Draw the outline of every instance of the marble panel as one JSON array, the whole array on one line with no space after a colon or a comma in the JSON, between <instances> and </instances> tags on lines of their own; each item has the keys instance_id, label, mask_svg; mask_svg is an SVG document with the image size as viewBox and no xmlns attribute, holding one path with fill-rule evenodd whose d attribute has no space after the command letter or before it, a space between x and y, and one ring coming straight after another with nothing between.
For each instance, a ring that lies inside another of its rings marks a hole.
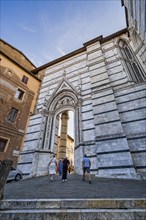
<instances>
[{"instance_id":1,"label":"marble panel","mask_svg":"<svg viewBox=\"0 0 146 220\"><path fill-rule=\"evenodd\" d=\"M116 57L117 52L115 51L117 50L112 49L111 50L105 51L104 50L104 54L105 58L108 58L114 56Z\"/></svg>"},{"instance_id":2,"label":"marble panel","mask_svg":"<svg viewBox=\"0 0 146 220\"><path fill-rule=\"evenodd\" d=\"M107 68L108 70L113 68L121 66L121 61L116 61L112 63L108 63L107 65Z\"/></svg>"},{"instance_id":3,"label":"marble panel","mask_svg":"<svg viewBox=\"0 0 146 220\"><path fill-rule=\"evenodd\" d=\"M82 172L81 166L82 162L83 154L83 149L81 145L79 148L78 146L77 150L76 148L74 154L74 158L76 158L75 162L76 161L74 164L75 168L75 172L79 174L83 173Z\"/></svg>"},{"instance_id":4,"label":"marble panel","mask_svg":"<svg viewBox=\"0 0 146 220\"><path fill-rule=\"evenodd\" d=\"M42 117L38 117L40 118L36 118L35 120L30 120L29 122L29 126L35 125L40 123L41 125Z\"/></svg>"},{"instance_id":5,"label":"marble panel","mask_svg":"<svg viewBox=\"0 0 146 220\"><path fill-rule=\"evenodd\" d=\"M47 92L48 91L48 87L44 87L44 86L40 89L40 93Z\"/></svg>"},{"instance_id":6,"label":"marble panel","mask_svg":"<svg viewBox=\"0 0 146 220\"><path fill-rule=\"evenodd\" d=\"M87 156L93 156L93 155L95 156L91 158L89 158L93 161L97 160L96 151L96 146L92 143L94 143L94 139L92 142L92 139L89 143L88 141L84 147L84 154L87 154Z\"/></svg>"},{"instance_id":7,"label":"marble panel","mask_svg":"<svg viewBox=\"0 0 146 220\"><path fill-rule=\"evenodd\" d=\"M95 76L99 77L97 76L105 72L106 72L106 67L104 65L103 67L96 69L95 69L91 71L90 72L90 76L93 77L91 76Z\"/></svg>"},{"instance_id":8,"label":"marble panel","mask_svg":"<svg viewBox=\"0 0 146 220\"><path fill-rule=\"evenodd\" d=\"M43 99L47 96L45 95L48 95L48 91L45 92L41 93L40 93L38 97L38 99Z\"/></svg>"},{"instance_id":9,"label":"marble panel","mask_svg":"<svg viewBox=\"0 0 146 220\"><path fill-rule=\"evenodd\" d=\"M136 84L133 86L127 87L122 90L118 91L115 91L115 96L119 96L126 95L130 93L137 92L135 91L139 92L139 90L145 90L146 88L145 82L144 84Z\"/></svg>"},{"instance_id":10,"label":"marble panel","mask_svg":"<svg viewBox=\"0 0 146 220\"><path fill-rule=\"evenodd\" d=\"M46 75L43 79L43 85L44 83L56 78L57 77L62 77L63 73L63 70L59 70L51 73L48 74L50 75ZM47 71L46 70L46 72L47 72Z\"/></svg>"},{"instance_id":11,"label":"marble panel","mask_svg":"<svg viewBox=\"0 0 146 220\"><path fill-rule=\"evenodd\" d=\"M146 120L142 120L144 121L135 121L124 124L122 124L123 129L126 135L133 134L143 133L145 131L146 127Z\"/></svg>"},{"instance_id":12,"label":"marble panel","mask_svg":"<svg viewBox=\"0 0 146 220\"><path fill-rule=\"evenodd\" d=\"M33 158L33 153L29 153L28 151L28 153L25 151L26 154L20 154L19 161L21 160L21 163L26 162L24 163L31 162L32 162Z\"/></svg>"},{"instance_id":13,"label":"marble panel","mask_svg":"<svg viewBox=\"0 0 146 220\"><path fill-rule=\"evenodd\" d=\"M125 84L129 83L128 82L128 81L127 77L123 77L125 78L122 78L118 80L113 81L111 82L111 86L115 88L113 89L117 88L115 89L120 89L125 87Z\"/></svg>"},{"instance_id":14,"label":"marble panel","mask_svg":"<svg viewBox=\"0 0 146 220\"><path fill-rule=\"evenodd\" d=\"M82 119L84 120L88 119L93 118L93 111L89 111L87 112L83 112L82 115Z\"/></svg>"},{"instance_id":15,"label":"marble panel","mask_svg":"<svg viewBox=\"0 0 146 220\"><path fill-rule=\"evenodd\" d=\"M86 99L88 100L83 100L82 103L82 107L84 107L84 105L88 105L92 104L92 100L90 99Z\"/></svg>"},{"instance_id":16,"label":"marble panel","mask_svg":"<svg viewBox=\"0 0 146 220\"><path fill-rule=\"evenodd\" d=\"M92 112L92 104L88 104L90 105L82 106L81 110L83 111L81 112L90 111L91 110Z\"/></svg>"},{"instance_id":17,"label":"marble panel","mask_svg":"<svg viewBox=\"0 0 146 220\"><path fill-rule=\"evenodd\" d=\"M49 91L52 90L54 91L58 85L58 82L53 82L55 83L52 82L49 86ZM51 91L50 93L52 93Z\"/></svg>"},{"instance_id":18,"label":"marble panel","mask_svg":"<svg viewBox=\"0 0 146 220\"><path fill-rule=\"evenodd\" d=\"M94 120L92 119L88 119L90 120L82 121L82 129L87 129L94 128Z\"/></svg>"},{"instance_id":19,"label":"marble panel","mask_svg":"<svg viewBox=\"0 0 146 220\"><path fill-rule=\"evenodd\" d=\"M125 72L120 71L120 72L114 74L109 76L109 78L111 82L112 83L118 80L122 79L123 80L124 78L124 82L126 77L126 82L128 80L127 76Z\"/></svg>"},{"instance_id":20,"label":"marble panel","mask_svg":"<svg viewBox=\"0 0 146 220\"><path fill-rule=\"evenodd\" d=\"M86 78L81 79L83 85L86 83L90 83L90 77L86 77Z\"/></svg>"},{"instance_id":21,"label":"marble panel","mask_svg":"<svg viewBox=\"0 0 146 220\"><path fill-rule=\"evenodd\" d=\"M106 58L106 62L108 63L109 62L115 62L116 57L114 56Z\"/></svg>"},{"instance_id":22,"label":"marble panel","mask_svg":"<svg viewBox=\"0 0 146 220\"><path fill-rule=\"evenodd\" d=\"M89 90L90 90L90 83L85 83L87 84L83 84L82 87L82 91Z\"/></svg>"},{"instance_id":23,"label":"marble panel","mask_svg":"<svg viewBox=\"0 0 146 220\"><path fill-rule=\"evenodd\" d=\"M27 132L28 134L34 132L39 132L40 130L41 124L37 125L35 125L28 127Z\"/></svg>"},{"instance_id":24,"label":"marble panel","mask_svg":"<svg viewBox=\"0 0 146 220\"><path fill-rule=\"evenodd\" d=\"M97 169L97 158L96 157L92 157L91 159L90 157L91 165L91 169ZM97 171L96 172L97 174Z\"/></svg>"},{"instance_id":25,"label":"marble panel","mask_svg":"<svg viewBox=\"0 0 146 220\"><path fill-rule=\"evenodd\" d=\"M100 167L116 166L130 166L132 163L132 159L130 155L130 153L124 152L123 153L119 153L103 154L97 155L98 165Z\"/></svg>"},{"instance_id":26,"label":"marble panel","mask_svg":"<svg viewBox=\"0 0 146 220\"><path fill-rule=\"evenodd\" d=\"M145 145L146 141L146 138L145 137L141 138L136 137L138 138L134 139L136 138L130 139L128 139L128 143L130 150L131 151L146 150L146 143Z\"/></svg>"},{"instance_id":27,"label":"marble panel","mask_svg":"<svg viewBox=\"0 0 146 220\"><path fill-rule=\"evenodd\" d=\"M91 130L87 130L83 131L83 141L89 141L89 139L92 140L94 140L95 134L95 130L93 129Z\"/></svg>"},{"instance_id":28,"label":"marble panel","mask_svg":"<svg viewBox=\"0 0 146 220\"><path fill-rule=\"evenodd\" d=\"M146 97L145 94L146 96L146 90L141 90L143 91L132 92L134 93L127 94L120 96L120 94L117 98L118 103L120 104L120 102L123 102L132 100Z\"/></svg>"},{"instance_id":29,"label":"marble panel","mask_svg":"<svg viewBox=\"0 0 146 220\"><path fill-rule=\"evenodd\" d=\"M132 154L133 161L135 166L146 166L146 158L145 160L146 156L146 152L139 152L141 153L136 153Z\"/></svg>"},{"instance_id":30,"label":"marble panel","mask_svg":"<svg viewBox=\"0 0 146 220\"><path fill-rule=\"evenodd\" d=\"M82 96L82 101L87 100L91 98L91 94L86 94L88 95Z\"/></svg>"},{"instance_id":31,"label":"marble panel","mask_svg":"<svg viewBox=\"0 0 146 220\"><path fill-rule=\"evenodd\" d=\"M41 153L39 153L39 159L37 167L36 175L38 176L43 175L47 175L48 173L48 168L47 170L49 159L50 161L50 157L49 154L45 153L47 154Z\"/></svg>"},{"instance_id":32,"label":"marble panel","mask_svg":"<svg viewBox=\"0 0 146 220\"><path fill-rule=\"evenodd\" d=\"M92 84L97 83L103 83L104 81L108 81L109 83L109 80L106 72L103 72L103 73L99 75L91 76L91 82ZM101 81L103 82L100 82Z\"/></svg>"},{"instance_id":33,"label":"marble panel","mask_svg":"<svg viewBox=\"0 0 146 220\"><path fill-rule=\"evenodd\" d=\"M82 96L84 96L90 94L91 94L91 89L90 88L87 90L85 90L81 92Z\"/></svg>"},{"instance_id":34,"label":"marble panel","mask_svg":"<svg viewBox=\"0 0 146 220\"><path fill-rule=\"evenodd\" d=\"M113 90L110 88L109 89L100 91L100 92L92 94L92 99L98 98L102 97L100 98L105 98L103 97L109 95L113 94Z\"/></svg>"},{"instance_id":35,"label":"marble panel","mask_svg":"<svg viewBox=\"0 0 146 220\"><path fill-rule=\"evenodd\" d=\"M132 167L131 169L129 168L125 169L127 168L120 169L116 168L118 169L103 169L103 170L101 169L99 170L97 175L95 176L105 177L120 178L126 179L129 178L127 179L131 178L136 179L136 177L134 173ZM115 220L117 220L116 218ZM131 220L133 220L132 218Z\"/></svg>"},{"instance_id":36,"label":"marble panel","mask_svg":"<svg viewBox=\"0 0 146 220\"><path fill-rule=\"evenodd\" d=\"M40 114L34 114L36 115L31 115L30 117L30 121L33 120L42 118L42 115Z\"/></svg>"},{"instance_id":37,"label":"marble panel","mask_svg":"<svg viewBox=\"0 0 146 220\"><path fill-rule=\"evenodd\" d=\"M27 142L24 142L24 146L23 148L24 152L26 150L33 150L37 148L38 144L38 140L31 140Z\"/></svg>"},{"instance_id":38,"label":"marble panel","mask_svg":"<svg viewBox=\"0 0 146 220\"><path fill-rule=\"evenodd\" d=\"M19 168L21 170L23 174L28 173L29 174L32 170L32 164L19 164L18 166L18 170ZM25 176L24 177L25 179Z\"/></svg>"},{"instance_id":39,"label":"marble panel","mask_svg":"<svg viewBox=\"0 0 146 220\"><path fill-rule=\"evenodd\" d=\"M119 65L111 69L106 70L108 71L108 74L109 76L114 75L114 77L117 73L122 72L123 72L124 75L126 75L125 71L123 70L123 66L121 65Z\"/></svg>"},{"instance_id":40,"label":"marble panel","mask_svg":"<svg viewBox=\"0 0 146 220\"><path fill-rule=\"evenodd\" d=\"M103 85L104 87L104 85L109 83L109 79L108 78L106 79L98 82L98 80L96 84L96 81L92 82L91 83L92 83L92 87L97 87L97 88ZM92 81L92 79L90 80ZM94 84L93 85L93 83L94 83ZM108 86L108 85L107 84L107 86Z\"/></svg>"},{"instance_id":41,"label":"marble panel","mask_svg":"<svg viewBox=\"0 0 146 220\"><path fill-rule=\"evenodd\" d=\"M119 115L116 109L115 111L111 112L109 112L97 115L94 116L94 120L95 124L97 124L98 127L98 124L107 122L115 120L119 120L120 118L119 119Z\"/></svg>"},{"instance_id":42,"label":"marble panel","mask_svg":"<svg viewBox=\"0 0 146 220\"><path fill-rule=\"evenodd\" d=\"M94 65L94 69L95 68L96 62L98 62L96 63L100 62L98 63L103 62L104 57L102 56L98 56L100 57L97 57L91 60L88 60L88 65L91 66L89 65ZM94 63L95 63L95 64L94 64Z\"/></svg>"},{"instance_id":43,"label":"marble panel","mask_svg":"<svg viewBox=\"0 0 146 220\"><path fill-rule=\"evenodd\" d=\"M115 101L108 103L103 103L105 104L101 105L94 106L94 113L101 113L106 111L106 112L111 110L115 110L117 107Z\"/></svg>"},{"instance_id":44,"label":"marble panel","mask_svg":"<svg viewBox=\"0 0 146 220\"><path fill-rule=\"evenodd\" d=\"M39 99L37 104L40 105L42 104L42 106L45 102L45 97L41 99Z\"/></svg>"},{"instance_id":45,"label":"marble panel","mask_svg":"<svg viewBox=\"0 0 146 220\"><path fill-rule=\"evenodd\" d=\"M113 94L103 97L100 98L99 96L96 100L94 97L94 100L92 100L94 107L96 105L103 104L101 103L107 104L105 103L111 101L115 102L114 95ZM106 108L106 110L107 110L107 109Z\"/></svg>"},{"instance_id":46,"label":"marble panel","mask_svg":"<svg viewBox=\"0 0 146 220\"><path fill-rule=\"evenodd\" d=\"M123 103L117 105L118 107L119 112L131 110L133 110L137 108L139 108L143 107L141 108L145 107L145 98L142 99L130 101L129 99L129 102Z\"/></svg>"},{"instance_id":47,"label":"marble panel","mask_svg":"<svg viewBox=\"0 0 146 220\"><path fill-rule=\"evenodd\" d=\"M110 135L114 134L121 133L123 132L122 127L119 122L113 122L111 123L104 124L98 125L96 127L96 135L99 136L106 135Z\"/></svg>"},{"instance_id":48,"label":"marble panel","mask_svg":"<svg viewBox=\"0 0 146 220\"><path fill-rule=\"evenodd\" d=\"M78 63L77 63L67 68L66 69L66 73L67 73L77 70L81 68L86 67L86 63L87 65L86 60L83 61Z\"/></svg>"},{"instance_id":49,"label":"marble panel","mask_svg":"<svg viewBox=\"0 0 146 220\"><path fill-rule=\"evenodd\" d=\"M87 52L89 52L95 49L100 48L100 42L97 42L91 45L87 46Z\"/></svg>"},{"instance_id":50,"label":"marble panel","mask_svg":"<svg viewBox=\"0 0 146 220\"><path fill-rule=\"evenodd\" d=\"M98 61L100 62L93 64L95 65L91 65L91 67L89 64L89 71L91 71L95 69L101 68L101 67L105 66L105 63L103 59L102 59L100 60ZM93 61L92 63L94 63Z\"/></svg>"},{"instance_id":51,"label":"marble panel","mask_svg":"<svg viewBox=\"0 0 146 220\"><path fill-rule=\"evenodd\" d=\"M100 50L93 52L89 54L88 55L88 59L89 61L95 58L102 56L102 51Z\"/></svg>"},{"instance_id":52,"label":"marble panel","mask_svg":"<svg viewBox=\"0 0 146 220\"><path fill-rule=\"evenodd\" d=\"M79 80L79 76L78 75L75 75L71 77L70 75L69 82L71 83L75 81L78 81Z\"/></svg>"},{"instance_id":53,"label":"marble panel","mask_svg":"<svg viewBox=\"0 0 146 220\"><path fill-rule=\"evenodd\" d=\"M38 132L31 133L27 133L25 140L26 141L35 139L39 138L40 132L41 131L36 131Z\"/></svg>"},{"instance_id":54,"label":"marble panel","mask_svg":"<svg viewBox=\"0 0 146 220\"><path fill-rule=\"evenodd\" d=\"M128 112L126 112L120 113L120 118L122 122L125 122L135 120L141 119L145 118L146 111L146 107L145 109L139 109Z\"/></svg>"},{"instance_id":55,"label":"marble panel","mask_svg":"<svg viewBox=\"0 0 146 220\"><path fill-rule=\"evenodd\" d=\"M118 138L117 136L117 139L115 139L100 141L96 142L97 153L105 152L116 151L123 150L127 150L128 146L127 144L127 140L124 138Z\"/></svg>"},{"instance_id":56,"label":"marble panel","mask_svg":"<svg viewBox=\"0 0 146 220\"><path fill-rule=\"evenodd\" d=\"M105 50L110 48L114 46L114 43L112 42L108 42L102 45L103 50L104 48Z\"/></svg>"}]
</instances>

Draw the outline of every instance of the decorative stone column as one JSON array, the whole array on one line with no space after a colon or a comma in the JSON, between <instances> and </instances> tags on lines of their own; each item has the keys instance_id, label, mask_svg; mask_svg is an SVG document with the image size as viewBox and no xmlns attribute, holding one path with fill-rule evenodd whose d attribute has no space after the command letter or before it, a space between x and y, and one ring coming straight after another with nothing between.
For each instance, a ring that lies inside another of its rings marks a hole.
<instances>
[{"instance_id":1,"label":"decorative stone column","mask_svg":"<svg viewBox=\"0 0 146 220\"><path fill-rule=\"evenodd\" d=\"M59 154L59 158L65 158L66 156L67 140L67 128L69 116L68 117L68 112L66 111L62 113L61 120L61 130L60 139Z\"/></svg>"}]
</instances>

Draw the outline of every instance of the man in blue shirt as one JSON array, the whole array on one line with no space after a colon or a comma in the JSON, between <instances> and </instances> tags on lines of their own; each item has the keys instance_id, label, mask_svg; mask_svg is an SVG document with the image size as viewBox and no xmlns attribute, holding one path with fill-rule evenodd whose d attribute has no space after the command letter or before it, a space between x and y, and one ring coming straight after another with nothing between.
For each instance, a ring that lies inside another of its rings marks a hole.
<instances>
[{"instance_id":1,"label":"man in blue shirt","mask_svg":"<svg viewBox=\"0 0 146 220\"><path fill-rule=\"evenodd\" d=\"M89 158L88 158L86 154L85 153L82 163L83 175L83 179L81 180L85 181L85 174L87 170L88 175L88 179L90 184L91 184L90 172L91 162Z\"/></svg>"}]
</instances>

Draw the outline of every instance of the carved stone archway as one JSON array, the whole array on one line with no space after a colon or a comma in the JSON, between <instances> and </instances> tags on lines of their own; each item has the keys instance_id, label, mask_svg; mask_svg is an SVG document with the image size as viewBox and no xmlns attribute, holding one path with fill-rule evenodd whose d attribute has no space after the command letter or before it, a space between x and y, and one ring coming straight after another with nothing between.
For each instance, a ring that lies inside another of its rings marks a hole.
<instances>
[{"instance_id":1,"label":"carved stone archway","mask_svg":"<svg viewBox=\"0 0 146 220\"><path fill-rule=\"evenodd\" d=\"M55 139L58 134L58 129L57 131L58 125L58 119L59 121L58 115L65 111L70 111L70 110L74 112L74 122L75 126L74 128L76 132L75 133L75 146L77 146L81 141L82 143L82 139L81 118L81 101L80 92L75 89L66 79L63 79L50 98L46 104L45 114L46 116L46 121L44 139L44 148L49 150L54 153L56 153L56 141Z\"/></svg>"}]
</instances>

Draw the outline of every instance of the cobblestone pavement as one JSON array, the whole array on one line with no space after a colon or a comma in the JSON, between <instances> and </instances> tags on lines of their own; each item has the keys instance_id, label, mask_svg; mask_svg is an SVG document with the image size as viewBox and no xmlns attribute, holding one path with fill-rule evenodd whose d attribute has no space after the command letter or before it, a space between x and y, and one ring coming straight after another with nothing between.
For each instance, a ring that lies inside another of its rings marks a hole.
<instances>
[{"instance_id":1,"label":"cobblestone pavement","mask_svg":"<svg viewBox=\"0 0 146 220\"><path fill-rule=\"evenodd\" d=\"M94 198L110 198L108 199L117 198L146 198L146 181L144 180L117 179L105 178L101 178L92 176L92 185L87 180L82 182L82 176L74 174L69 174L67 182L62 182L60 176L56 175L53 182L50 182L49 176L45 176L27 179L21 180L18 182L12 181L6 183L4 191L4 199L66 199L71 198L75 199Z\"/></svg>"}]
</instances>

